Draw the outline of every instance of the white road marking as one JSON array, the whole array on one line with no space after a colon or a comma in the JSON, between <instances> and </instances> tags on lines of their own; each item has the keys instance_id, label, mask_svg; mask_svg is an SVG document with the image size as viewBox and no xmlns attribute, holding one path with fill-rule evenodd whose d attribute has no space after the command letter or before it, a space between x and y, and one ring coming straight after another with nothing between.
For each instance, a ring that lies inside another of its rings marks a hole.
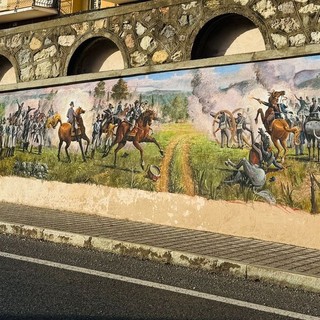
<instances>
[{"instance_id":1,"label":"white road marking","mask_svg":"<svg viewBox=\"0 0 320 320\"><path fill-rule=\"evenodd\" d=\"M4 252L0 252L0 256L6 258L18 260L26 262L33 263L70 271L91 275L134 284L138 285L172 292L209 300L223 303L245 308L253 309L253 310L289 317L294 319L309 320L319 320L320 318L304 314L289 311L270 307L252 303L234 299L201 292L172 286L144 280L123 276L106 272L99 271L65 264L29 257Z\"/></svg>"}]
</instances>

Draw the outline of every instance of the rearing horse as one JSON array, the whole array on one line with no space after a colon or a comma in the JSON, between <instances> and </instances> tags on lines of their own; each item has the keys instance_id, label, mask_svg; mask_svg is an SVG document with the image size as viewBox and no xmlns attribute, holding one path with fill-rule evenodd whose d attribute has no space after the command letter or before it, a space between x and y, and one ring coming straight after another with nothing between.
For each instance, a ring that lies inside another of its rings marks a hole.
<instances>
[{"instance_id":1,"label":"rearing horse","mask_svg":"<svg viewBox=\"0 0 320 320\"><path fill-rule=\"evenodd\" d=\"M294 133L294 142L296 146L300 144L299 138L300 130L298 127L293 127L291 128L286 120L281 118L277 119L275 118L276 112L280 112L278 102L280 97L285 95L285 91L275 91L271 92L267 103L259 99L255 98L259 103L268 106L265 115L261 107L258 109L255 121L257 124L259 115L260 114L262 122L274 145L277 150L276 154L276 158L278 158L280 154L280 144L283 149L282 161L284 161L287 151L287 147L286 142L290 133Z\"/></svg>"},{"instance_id":2,"label":"rearing horse","mask_svg":"<svg viewBox=\"0 0 320 320\"><path fill-rule=\"evenodd\" d=\"M112 147L117 144L117 147L114 152L114 166L116 166L117 156L118 151L124 147L127 141L132 142L135 147L140 151L140 164L143 170L144 170L143 150L140 144L142 142L150 142L155 144L158 148L162 157L164 153L156 139L149 135L150 129L152 122L156 117L155 111L148 109L142 113L139 117L136 122L136 126L130 133L130 124L126 121L122 121L120 125L117 128L116 137L108 151L104 153L102 157L106 157L109 153Z\"/></svg>"},{"instance_id":3,"label":"rearing horse","mask_svg":"<svg viewBox=\"0 0 320 320\"><path fill-rule=\"evenodd\" d=\"M280 97L285 95L285 91L273 91L269 93L270 95L268 99L268 102L262 101L262 100L258 98L253 98L256 100L261 104L262 104L268 107L265 113L264 112L262 108L257 109L257 114L255 120L256 123L258 123L258 118L260 114L261 120L266 130L270 135L271 124L272 122L275 118L275 112L280 112L279 108L278 103Z\"/></svg>"},{"instance_id":4,"label":"rearing horse","mask_svg":"<svg viewBox=\"0 0 320 320\"><path fill-rule=\"evenodd\" d=\"M75 120L78 126L76 134L72 136L72 125L69 123L62 123L60 114L56 114L49 118L47 122L47 127L50 127L50 124L54 129L59 122L60 126L58 130L59 142L58 153L57 157L60 162L60 153L63 142L65 142L65 151L69 162L71 162L70 156L68 152L68 149L72 141L78 141L81 151L83 162L87 161L85 155L87 154L89 143L90 145L90 140L85 133L86 129L83 123L82 115L86 112L79 106L75 111ZM82 145L82 139L87 142L85 153Z\"/></svg>"}]
</instances>

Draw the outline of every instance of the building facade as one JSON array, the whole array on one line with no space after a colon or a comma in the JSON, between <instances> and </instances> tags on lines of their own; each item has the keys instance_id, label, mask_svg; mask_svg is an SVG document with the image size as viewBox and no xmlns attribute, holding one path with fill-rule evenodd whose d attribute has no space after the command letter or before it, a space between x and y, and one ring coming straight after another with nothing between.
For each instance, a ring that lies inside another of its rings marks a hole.
<instances>
[{"instance_id":1,"label":"building facade","mask_svg":"<svg viewBox=\"0 0 320 320\"><path fill-rule=\"evenodd\" d=\"M283 51L292 47L303 47L320 43L319 3L315 0L311 1L291 0L286 1L270 0L237 0L165 1L161 0L131 4L99 2L77 1L52 2L54 12L48 13L44 4L38 3L48 15L45 22L43 17L36 17L31 20L23 20L26 24L14 26L9 21L13 22L19 14L19 9L10 13L10 17L0 30L0 80L2 84L15 83L80 74L166 64L220 56L269 50ZM109 5L116 5L112 8L103 8ZM88 10L97 7L101 10ZM9 11L3 10L9 17Z\"/></svg>"}]
</instances>

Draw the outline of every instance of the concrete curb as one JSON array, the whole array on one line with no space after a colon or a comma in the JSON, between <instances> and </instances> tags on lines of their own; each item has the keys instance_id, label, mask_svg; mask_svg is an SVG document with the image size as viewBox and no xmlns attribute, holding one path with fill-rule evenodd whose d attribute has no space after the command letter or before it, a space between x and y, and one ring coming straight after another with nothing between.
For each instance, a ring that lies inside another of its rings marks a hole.
<instances>
[{"instance_id":1,"label":"concrete curb","mask_svg":"<svg viewBox=\"0 0 320 320\"><path fill-rule=\"evenodd\" d=\"M224 259L208 256L179 251L174 251L156 247L104 238L96 237L43 228L20 224L15 224L4 222L0 222L0 233L14 235L62 244L66 244L74 246L134 257L144 260L148 260L180 266L200 269L213 272L220 272L225 273L245 279L258 280L275 283L283 286L287 286L313 292L320 292L320 278L281 270Z\"/></svg>"}]
</instances>

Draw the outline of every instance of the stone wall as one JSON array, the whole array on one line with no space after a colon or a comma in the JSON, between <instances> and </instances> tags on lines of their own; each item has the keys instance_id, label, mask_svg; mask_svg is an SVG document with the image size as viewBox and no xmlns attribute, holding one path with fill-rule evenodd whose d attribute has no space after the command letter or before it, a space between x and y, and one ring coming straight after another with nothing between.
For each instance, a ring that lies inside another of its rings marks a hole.
<instances>
[{"instance_id":1,"label":"stone wall","mask_svg":"<svg viewBox=\"0 0 320 320\"><path fill-rule=\"evenodd\" d=\"M89 13L80 14L53 20L48 22L29 25L0 31L0 54L8 58L16 70L18 77L18 82L27 82L40 79L56 78L67 75L68 64L75 50L85 41L94 37L106 37L117 45L122 54L125 67L129 68L158 65L190 60L192 46L197 35L204 25L216 17L230 13L242 15L252 21L259 29L264 38L267 49L280 49L285 50L290 47L298 47L320 43L320 20L319 16L320 6L317 0L289 0L285 1L273 0L223 0L177 1L163 0L130 5Z\"/></svg>"}]
</instances>

